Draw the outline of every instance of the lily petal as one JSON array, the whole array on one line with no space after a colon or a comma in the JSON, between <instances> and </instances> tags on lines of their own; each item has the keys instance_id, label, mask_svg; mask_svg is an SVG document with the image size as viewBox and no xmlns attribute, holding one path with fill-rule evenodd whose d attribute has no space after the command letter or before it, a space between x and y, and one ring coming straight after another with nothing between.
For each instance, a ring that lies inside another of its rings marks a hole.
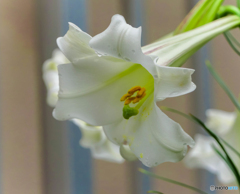
<instances>
[{"instance_id":1,"label":"lily petal","mask_svg":"<svg viewBox=\"0 0 240 194\"><path fill-rule=\"evenodd\" d=\"M179 161L183 158L187 151L187 145L193 146L194 142L190 136L184 132L180 125L172 120L168 117L159 109L155 103L145 102L146 103L151 103L150 106L145 106L134 119L124 120L120 122L105 126L103 128L107 136L110 140L119 144L128 143L130 147L132 152L141 160L143 164L149 167L155 166L160 164L164 162L175 162Z\"/></svg>"},{"instance_id":2,"label":"lily petal","mask_svg":"<svg viewBox=\"0 0 240 194\"><path fill-rule=\"evenodd\" d=\"M196 85L192 82L191 75L193 74L194 70L185 68L167 67L163 66L158 66L159 77L160 77L158 82L159 82L155 88L155 98L157 101L162 100L169 97L174 97L186 94L191 92L195 90L196 89Z\"/></svg>"},{"instance_id":3,"label":"lily petal","mask_svg":"<svg viewBox=\"0 0 240 194\"><path fill-rule=\"evenodd\" d=\"M82 134L82 137L80 141L80 145L86 148L90 148L93 158L98 159L105 160L105 161L121 163L125 160L121 157L119 149L120 149L120 146L114 144L107 139L103 131L102 127L98 126L93 126L86 123L85 122L78 119L73 119L72 121L78 126Z\"/></svg>"},{"instance_id":4,"label":"lily petal","mask_svg":"<svg viewBox=\"0 0 240 194\"><path fill-rule=\"evenodd\" d=\"M65 36L63 37L58 38L57 41L58 46L63 53L68 59L70 62L74 63L83 58L88 57L92 55L96 55L94 51L89 46L89 42L92 37L88 34L84 32L79 28L75 25L71 23L69 23L69 29Z\"/></svg>"},{"instance_id":5,"label":"lily petal","mask_svg":"<svg viewBox=\"0 0 240 194\"><path fill-rule=\"evenodd\" d=\"M121 155L120 156L119 146L114 144L108 140L107 140L100 146L96 146L91 148L91 151L94 158L103 160L111 162L122 163L125 161Z\"/></svg>"},{"instance_id":6,"label":"lily petal","mask_svg":"<svg viewBox=\"0 0 240 194\"><path fill-rule=\"evenodd\" d=\"M99 57L88 45L88 43L91 37L70 23L70 28L67 34L62 38L58 38L58 44L60 48L72 63L73 64L58 65L60 84L59 99L53 114L56 119L61 120L76 118L83 120L92 125L103 125L112 123L122 118L122 104L119 99L132 87L139 85L145 85L149 80L150 75L147 70L140 65L125 61L117 58L106 56ZM92 103L89 104L90 99Z\"/></svg>"},{"instance_id":7,"label":"lily petal","mask_svg":"<svg viewBox=\"0 0 240 194\"><path fill-rule=\"evenodd\" d=\"M87 148L91 148L91 147L100 145L101 144L106 141L106 137L102 129L102 127L98 126L93 126L89 125L83 121L82 121L78 119L72 119L73 123L77 125L81 131L82 135L82 137L80 141L80 145Z\"/></svg>"},{"instance_id":8,"label":"lily petal","mask_svg":"<svg viewBox=\"0 0 240 194\"><path fill-rule=\"evenodd\" d=\"M128 161L134 161L138 159L135 155L133 152L132 154L132 152L128 145L123 145L123 143L120 147L120 153L123 158Z\"/></svg>"},{"instance_id":9,"label":"lily petal","mask_svg":"<svg viewBox=\"0 0 240 194\"><path fill-rule=\"evenodd\" d=\"M97 35L90 40L90 45L96 52L101 54L123 59L127 61L132 61L132 62L140 64L150 72L154 77L157 76L156 68L154 63L151 57L144 55L141 48L141 28L134 28L128 24L126 22L123 16L119 15L114 15L108 28L103 32Z\"/></svg>"},{"instance_id":10,"label":"lily petal","mask_svg":"<svg viewBox=\"0 0 240 194\"><path fill-rule=\"evenodd\" d=\"M59 65L58 67L60 83L59 99L53 113L54 117L59 120L63 120L77 118L95 126L100 125L104 125L121 120L123 104L120 99L129 89L137 85L146 85L152 77L141 65L128 63L127 64L120 62L119 64L116 60L115 64L104 58L98 58L97 62L93 63L93 59L85 60L80 67L72 64ZM125 68L125 70L119 73L119 69Z\"/></svg>"},{"instance_id":11,"label":"lily petal","mask_svg":"<svg viewBox=\"0 0 240 194\"><path fill-rule=\"evenodd\" d=\"M224 135L228 133L232 128L235 122L237 115L235 112L227 112L215 109L208 109L206 112L207 119L206 124L206 126L212 130L219 135Z\"/></svg>"}]
</instances>

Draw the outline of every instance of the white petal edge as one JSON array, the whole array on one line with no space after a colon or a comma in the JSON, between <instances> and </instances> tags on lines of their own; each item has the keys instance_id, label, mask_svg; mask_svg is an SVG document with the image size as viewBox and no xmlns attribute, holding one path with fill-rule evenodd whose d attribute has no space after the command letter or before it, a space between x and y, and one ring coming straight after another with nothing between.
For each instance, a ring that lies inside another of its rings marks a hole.
<instances>
[{"instance_id":1,"label":"white petal edge","mask_svg":"<svg viewBox=\"0 0 240 194\"><path fill-rule=\"evenodd\" d=\"M141 48L141 28L134 28L128 24L126 22L123 16L119 15L114 15L109 26L106 30L99 34L93 37L90 41L90 45L96 52L101 54L123 59L127 61L131 61L131 62L140 64L152 74L154 78L158 77L155 65L151 57L144 55Z\"/></svg>"},{"instance_id":2,"label":"white petal edge","mask_svg":"<svg viewBox=\"0 0 240 194\"><path fill-rule=\"evenodd\" d=\"M92 126L83 121L82 121L78 119L73 119L72 121L78 126L82 134L82 137L80 141L80 145L86 148L90 148L91 149L91 153L93 158L111 162L120 163L124 162L124 159L120 156L119 146L114 144L107 139L105 135L101 126Z\"/></svg>"},{"instance_id":3,"label":"white petal edge","mask_svg":"<svg viewBox=\"0 0 240 194\"><path fill-rule=\"evenodd\" d=\"M157 67L159 74L159 79L157 84L155 84L155 97L156 101L159 101L169 97L175 97L189 93L195 90L196 89L196 85L192 82L192 78L191 77L195 70L186 68L169 67L161 66L157 66Z\"/></svg>"},{"instance_id":4,"label":"white petal edge","mask_svg":"<svg viewBox=\"0 0 240 194\"><path fill-rule=\"evenodd\" d=\"M168 117L159 109L155 103L152 103L152 105L147 107L144 111L139 111L138 115L127 120L124 119L120 122L105 126L103 128L108 138L112 141L120 145L127 142L130 146L131 150L139 159L143 164L149 167L153 167L165 162L175 162L179 161L183 158L187 151L187 146L193 146L194 142L192 138L187 134L183 130L180 125L172 120Z\"/></svg>"}]
</instances>

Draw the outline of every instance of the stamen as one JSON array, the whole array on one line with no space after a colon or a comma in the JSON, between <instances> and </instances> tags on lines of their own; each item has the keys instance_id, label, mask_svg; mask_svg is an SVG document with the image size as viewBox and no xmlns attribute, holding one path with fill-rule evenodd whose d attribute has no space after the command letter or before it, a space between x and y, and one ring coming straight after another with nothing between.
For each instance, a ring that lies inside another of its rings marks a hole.
<instances>
[{"instance_id":1,"label":"stamen","mask_svg":"<svg viewBox=\"0 0 240 194\"><path fill-rule=\"evenodd\" d=\"M139 102L140 100L141 99L136 97L132 102L134 104Z\"/></svg>"},{"instance_id":2,"label":"stamen","mask_svg":"<svg viewBox=\"0 0 240 194\"><path fill-rule=\"evenodd\" d=\"M144 98L146 95L146 91L140 98L140 100Z\"/></svg>"},{"instance_id":3,"label":"stamen","mask_svg":"<svg viewBox=\"0 0 240 194\"><path fill-rule=\"evenodd\" d=\"M132 88L127 92L132 95L133 94L137 91L141 90L141 87L140 86L136 86Z\"/></svg>"},{"instance_id":4,"label":"stamen","mask_svg":"<svg viewBox=\"0 0 240 194\"><path fill-rule=\"evenodd\" d=\"M125 105L127 105L131 103L135 98L136 97L131 97L127 99L126 100L124 104Z\"/></svg>"},{"instance_id":5,"label":"stamen","mask_svg":"<svg viewBox=\"0 0 240 194\"><path fill-rule=\"evenodd\" d=\"M125 101L129 96L130 98L131 94L127 94L129 93L125 94L121 97L120 101Z\"/></svg>"},{"instance_id":6,"label":"stamen","mask_svg":"<svg viewBox=\"0 0 240 194\"><path fill-rule=\"evenodd\" d=\"M144 93L143 94L143 95L139 97L136 97L133 101L132 100L133 104L137 103L146 96L146 92Z\"/></svg>"},{"instance_id":7,"label":"stamen","mask_svg":"<svg viewBox=\"0 0 240 194\"><path fill-rule=\"evenodd\" d=\"M137 97L141 97L145 92L147 90L143 87L144 88L140 88L142 89L137 93Z\"/></svg>"}]
</instances>

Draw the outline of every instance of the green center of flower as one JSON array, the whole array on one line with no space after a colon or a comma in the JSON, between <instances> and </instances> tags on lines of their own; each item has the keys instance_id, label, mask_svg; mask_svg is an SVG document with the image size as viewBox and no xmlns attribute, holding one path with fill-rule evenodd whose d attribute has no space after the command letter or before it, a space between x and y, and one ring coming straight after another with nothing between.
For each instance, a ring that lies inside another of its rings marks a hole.
<instances>
[{"instance_id":1,"label":"green center of flower","mask_svg":"<svg viewBox=\"0 0 240 194\"><path fill-rule=\"evenodd\" d=\"M120 100L121 101L125 101L124 104L125 105L123 109L123 116L125 119L129 119L132 116L136 116L138 113L139 112L137 106L135 107L130 107L129 104L131 103L135 104L141 101L146 95L146 89L144 87L136 86L127 91L129 92L128 93L123 95Z\"/></svg>"}]
</instances>

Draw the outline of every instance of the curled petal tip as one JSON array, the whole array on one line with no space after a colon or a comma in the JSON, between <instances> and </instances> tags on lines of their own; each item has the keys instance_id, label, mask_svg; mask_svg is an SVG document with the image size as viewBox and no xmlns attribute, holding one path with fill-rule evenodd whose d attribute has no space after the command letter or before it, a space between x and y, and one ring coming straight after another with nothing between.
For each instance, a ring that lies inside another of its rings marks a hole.
<instances>
[{"instance_id":1,"label":"curled petal tip","mask_svg":"<svg viewBox=\"0 0 240 194\"><path fill-rule=\"evenodd\" d=\"M118 14L114 14L116 15L113 15L111 21L114 22L125 22L126 23L125 19L122 15Z\"/></svg>"},{"instance_id":2,"label":"curled petal tip","mask_svg":"<svg viewBox=\"0 0 240 194\"><path fill-rule=\"evenodd\" d=\"M78 31L82 31L78 26L70 22L68 22L69 26L69 29L74 29Z\"/></svg>"}]
</instances>

